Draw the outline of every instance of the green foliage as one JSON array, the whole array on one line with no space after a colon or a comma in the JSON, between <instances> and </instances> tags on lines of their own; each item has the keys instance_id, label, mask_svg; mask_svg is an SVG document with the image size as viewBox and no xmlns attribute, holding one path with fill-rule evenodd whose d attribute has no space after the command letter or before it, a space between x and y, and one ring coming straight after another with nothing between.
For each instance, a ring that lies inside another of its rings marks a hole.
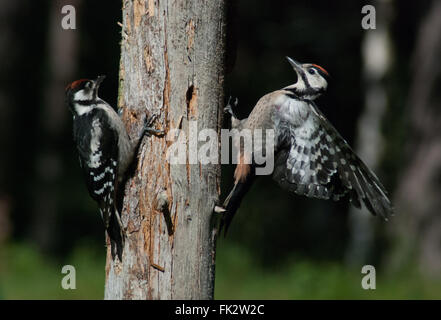
<instances>
[{"instance_id":1,"label":"green foliage","mask_svg":"<svg viewBox=\"0 0 441 320\"><path fill-rule=\"evenodd\" d=\"M322 263L303 259L293 259L277 267L262 267L260 262L246 249L223 242L219 242L216 269L216 282L215 299L433 299L441 297L441 277L437 280L427 280L409 267L395 274L384 274L377 270L376 290L362 290L361 285L362 274L360 270L345 268L342 264L335 262ZM80 244L67 258L59 262L40 254L30 246L25 244L13 244L2 248L0 256L0 299L102 299L104 290L105 264L104 249L100 252ZM64 290L61 286L61 281L64 275L61 271L62 266L68 264L76 267L76 290Z\"/></svg>"},{"instance_id":2,"label":"green foliage","mask_svg":"<svg viewBox=\"0 0 441 320\"><path fill-rule=\"evenodd\" d=\"M344 267L341 263L332 262L322 263L302 259L289 261L275 268L264 268L259 265L250 253L238 247L232 247L231 245L219 244L216 271L216 285L215 299L222 299L439 299L441 295L441 278L434 280L426 279L412 268L408 267L396 274L385 274L377 269L376 290L364 290L361 286L361 281L364 276L361 272L361 268L356 270Z\"/></svg>"},{"instance_id":3,"label":"green foliage","mask_svg":"<svg viewBox=\"0 0 441 320\"><path fill-rule=\"evenodd\" d=\"M2 248L0 256L0 299L102 299L104 295L104 267L105 263L104 250L100 252L81 246L75 249L69 257L61 262L55 261L38 253L35 249L28 245L24 244L13 244ZM63 265L74 265L76 272L76 290L64 290L61 286L61 280L66 275L61 273Z\"/></svg>"}]
</instances>

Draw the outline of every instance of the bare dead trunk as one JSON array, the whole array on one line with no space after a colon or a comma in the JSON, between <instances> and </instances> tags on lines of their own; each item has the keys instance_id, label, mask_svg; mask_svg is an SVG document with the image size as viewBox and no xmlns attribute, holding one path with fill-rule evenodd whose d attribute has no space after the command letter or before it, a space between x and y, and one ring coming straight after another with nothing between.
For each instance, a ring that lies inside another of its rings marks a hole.
<instances>
[{"instance_id":1,"label":"bare dead trunk","mask_svg":"<svg viewBox=\"0 0 441 320\"><path fill-rule=\"evenodd\" d=\"M153 137L144 139L134 175L127 181L122 215L123 224L127 227L128 238L125 243L122 262L111 260L109 251L107 259L105 299L213 299L214 285L215 233L211 221L213 209L218 200L220 180L220 165L189 164L189 155L187 154L187 164L174 165L166 161L167 148L173 143L165 138ZM188 140L190 121L197 120L198 130L209 128L219 131L222 116L225 32L224 1L185 0L175 1L134 0L123 2L123 21L121 49L119 107L123 109L123 115L130 132L134 136L138 134L146 114L156 113L160 116L157 125L168 133L173 129L183 129L178 136L189 146L194 140Z\"/></svg>"}]
</instances>

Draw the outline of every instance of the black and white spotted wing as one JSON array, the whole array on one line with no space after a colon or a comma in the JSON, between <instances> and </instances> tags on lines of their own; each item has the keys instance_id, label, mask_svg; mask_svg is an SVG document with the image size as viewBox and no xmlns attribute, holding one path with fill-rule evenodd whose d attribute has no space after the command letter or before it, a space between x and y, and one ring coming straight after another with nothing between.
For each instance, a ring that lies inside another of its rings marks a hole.
<instances>
[{"instance_id":1,"label":"black and white spotted wing","mask_svg":"<svg viewBox=\"0 0 441 320\"><path fill-rule=\"evenodd\" d=\"M360 208L361 200L374 215L379 215L386 219L392 213L393 208L384 188L373 172L364 164L332 125L316 107L313 102L309 102L311 109L302 126L284 125L288 139L288 147L281 150L277 153L273 178L283 187L298 194L317 198L338 200L346 196L356 207Z\"/></svg>"},{"instance_id":2,"label":"black and white spotted wing","mask_svg":"<svg viewBox=\"0 0 441 320\"><path fill-rule=\"evenodd\" d=\"M109 227L110 219L115 209L114 201L115 197L118 151L118 141L117 135L113 128L102 124L100 119L105 119L106 115L101 109L93 109L92 111L78 117L78 121L74 121L74 138L77 144L80 161L90 196L98 203L106 229Z\"/></svg>"}]
</instances>

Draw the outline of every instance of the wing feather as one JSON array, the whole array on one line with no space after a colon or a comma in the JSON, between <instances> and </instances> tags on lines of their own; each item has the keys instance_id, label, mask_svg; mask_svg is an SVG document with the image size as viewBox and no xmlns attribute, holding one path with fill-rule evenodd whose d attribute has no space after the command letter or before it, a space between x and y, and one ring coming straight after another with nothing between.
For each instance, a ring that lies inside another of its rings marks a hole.
<instances>
[{"instance_id":1,"label":"wing feather","mask_svg":"<svg viewBox=\"0 0 441 320\"><path fill-rule=\"evenodd\" d=\"M297 194L315 198L339 200L346 197L357 207L361 207L361 201L375 215L379 215L385 218L392 214L393 208L385 190L376 176L359 158L353 151L349 145L319 110L310 102L310 112L301 125L299 122L291 123L285 119L284 127L288 130L288 147L278 151L273 177L281 186Z\"/></svg>"}]
</instances>

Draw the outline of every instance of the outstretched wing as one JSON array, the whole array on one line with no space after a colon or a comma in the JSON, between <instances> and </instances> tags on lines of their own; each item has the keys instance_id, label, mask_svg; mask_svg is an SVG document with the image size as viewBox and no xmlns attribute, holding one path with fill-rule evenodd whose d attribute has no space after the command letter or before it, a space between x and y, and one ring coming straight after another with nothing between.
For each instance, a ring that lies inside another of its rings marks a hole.
<instances>
[{"instance_id":1,"label":"outstretched wing","mask_svg":"<svg viewBox=\"0 0 441 320\"><path fill-rule=\"evenodd\" d=\"M90 195L99 205L102 217L106 228L108 228L110 220L115 208L114 203L115 199L118 151L118 141L117 135L114 129L101 123L105 114L99 114L99 110L78 119L74 128L74 139L76 140L80 159L80 164L83 170L85 180Z\"/></svg>"},{"instance_id":2,"label":"outstretched wing","mask_svg":"<svg viewBox=\"0 0 441 320\"><path fill-rule=\"evenodd\" d=\"M379 215L386 219L394 211L384 188L374 173L364 164L332 125L311 101L310 105L311 110L304 122L300 125L285 124L286 135L288 139L288 147L281 150L277 155L273 177L281 186L297 194L317 198L338 200L347 196L355 206L360 208L361 200L374 215Z\"/></svg>"}]
</instances>

